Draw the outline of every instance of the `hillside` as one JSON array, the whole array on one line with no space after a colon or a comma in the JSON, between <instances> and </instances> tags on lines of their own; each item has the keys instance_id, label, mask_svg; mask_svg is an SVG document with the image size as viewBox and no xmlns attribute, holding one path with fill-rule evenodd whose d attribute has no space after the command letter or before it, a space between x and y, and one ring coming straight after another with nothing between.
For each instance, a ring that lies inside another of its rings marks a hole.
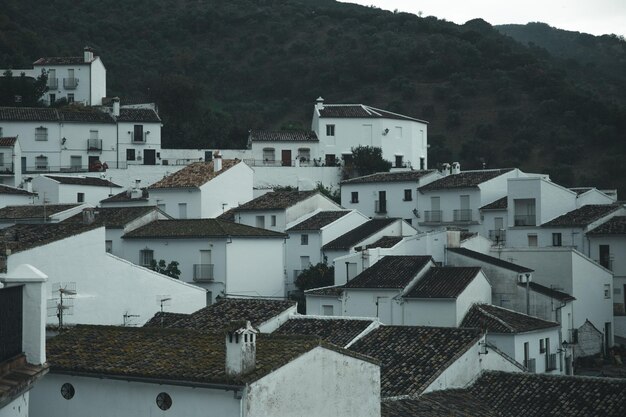
<instances>
[{"instance_id":1,"label":"hillside","mask_svg":"<svg viewBox=\"0 0 626 417\"><path fill-rule=\"evenodd\" d=\"M326 0L311 1L283 0L150 0L83 2L60 0L45 5L35 0L5 0L0 13L0 67L29 65L38 56L77 55L86 44L95 48L107 67L109 94L150 96L158 102L164 123L164 147L244 147L249 128L308 128L314 99L321 95L329 102L361 102L429 120L430 164L459 160L464 168L517 166L525 170L547 172L565 185L593 185L618 188L626 193L626 166L621 160L626 153L626 112L623 102L599 93L609 86L619 91L625 87L620 77L596 85L593 77L572 76L563 69L563 58L551 55L546 49L530 47L502 34L481 19L460 26L431 17L425 18Z\"/></svg>"}]
</instances>

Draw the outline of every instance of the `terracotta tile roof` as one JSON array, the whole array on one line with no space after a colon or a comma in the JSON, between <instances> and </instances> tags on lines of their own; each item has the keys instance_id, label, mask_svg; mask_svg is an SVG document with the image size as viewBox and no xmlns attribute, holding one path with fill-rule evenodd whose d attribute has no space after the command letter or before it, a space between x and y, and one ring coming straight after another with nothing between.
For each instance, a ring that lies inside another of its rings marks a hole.
<instances>
[{"instance_id":1,"label":"terracotta tile roof","mask_svg":"<svg viewBox=\"0 0 626 417\"><path fill-rule=\"evenodd\" d=\"M127 207L102 207L94 209L95 217L94 223L109 229L122 229L129 223L152 212L159 210L156 206L129 206ZM83 213L81 212L65 220L65 222L83 222ZM161 214L165 215L162 211Z\"/></svg>"},{"instance_id":2,"label":"terracotta tile roof","mask_svg":"<svg viewBox=\"0 0 626 417\"><path fill-rule=\"evenodd\" d=\"M235 222L235 208L232 208L224 212L220 215L216 217L217 219L224 220L232 222Z\"/></svg>"},{"instance_id":3,"label":"terracotta tile roof","mask_svg":"<svg viewBox=\"0 0 626 417\"><path fill-rule=\"evenodd\" d=\"M433 261L431 256L386 256L373 265L363 271L345 284L344 288L348 289L353 288L405 288L415 276Z\"/></svg>"},{"instance_id":4,"label":"terracotta tile roof","mask_svg":"<svg viewBox=\"0 0 626 417\"><path fill-rule=\"evenodd\" d=\"M493 410L500 416L538 416L599 417L620 417L626 415L626 379L599 378L523 373L486 372L467 390L469 394Z\"/></svg>"},{"instance_id":5,"label":"terracotta tile roof","mask_svg":"<svg viewBox=\"0 0 626 417\"><path fill-rule=\"evenodd\" d=\"M324 227L341 218L350 213L350 211L322 211L318 213L289 228L287 231L312 231L319 230Z\"/></svg>"},{"instance_id":6,"label":"terracotta tile roof","mask_svg":"<svg viewBox=\"0 0 626 417\"><path fill-rule=\"evenodd\" d=\"M272 238L285 238L286 234L218 219L172 219L170 220L158 220L154 221L127 233L122 237L126 239L156 239L160 238L179 239L187 239L211 237L249 237Z\"/></svg>"},{"instance_id":7,"label":"terracotta tile roof","mask_svg":"<svg viewBox=\"0 0 626 417\"><path fill-rule=\"evenodd\" d=\"M486 304L474 304L466 314L462 322L460 327L471 328L477 328L488 331L491 333L521 333L548 328L559 327L559 323L544 320L497 306Z\"/></svg>"},{"instance_id":8,"label":"terracotta tile roof","mask_svg":"<svg viewBox=\"0 0 626 417\"><path fill-rule=\"evenodd\" d=\"M512 169L496 169L492 170L467 171L457 174L452 174L425 185L419 188L420 192L446 189L469 188L476 188L482 183L514 170Z\"/></svg>"},{"instance_id":9,"label":"terracotta tile roof","mask_svg":"<svg viewBox=\"0 0 626 417\"><path fill-rule=\"evenodd\" d=\"M250 373L237 377L227 376L225 372L225 333L205 333L184 329L170 329L79 325L47 341L47 359L52 372L68 372L84 374L120 376L129 378L136 377L152 379L159 382L170 381L242 385L259 379L286 364L301 355L320 345L319 339L314 337L259 334L256 340L256 368Z\"/></svg>"},{"instance_id":10,"label":"terracotta tile roof","mask_svg":"<svg viewBox=\"0 0 626 417\"><path fill-rule=\"evenodd\" d=\"M428 123L422 120L387 111L366 105L360 104L324 104L324 108L320 109L319 112L320 118L383 118L414 121L424 123Z\"/></svg>"},{"instance_id":11,"label":"terracotta tile roof","mask_svg":"<svg viewBox=\"0 0 626 417\"><path fill-rule=\"evenodd\" d=\"M62 176L44 175L44 176L60 183L61 184L73 185L90 186L108 187L117 188L122 188L121 186L114 183L108 180L96 177L70 176Z\"/></svg>"},{"instance_id":12,"label":"terracotta tile roof","mask_svg":"<svg viewBox=\"0 0 626 417\"><path fill-rule=\"evenodd\" d=\"M222 161L222 169L216 173L214 170L214 161L208 162L195 162L176 172L167 176L148 187L148 190L171 188L198 188L216 177L222 174L242 161L235 159L226 159Z\"/></svg>"},{"instance_id":13,"label":"terracotta tile roof","mask_svg":"<svg viewBox=\"0 0 626 417\"><path fill-rule=\"evenodd\" d=\"M327 287L323 287L311 289L309 290L305 290L305 295L308 296L310 295L315 296L340 296L343 292L344 289L343 286L329 286Z\"/></svg>"},{"instance_id":14,"label":"terracotta tile roof","mask_svg":"<svg viewBox=\"0 0 626 417\"><path fill-rule=\"evenodd\" d=\"M416 399L409 399L390 401L385 401L381 403L381 417L501 417L504 415L498 413L465 390L446 390L444 391L436 391L425 394Z\"/></svg>"},{"instance_id":15,"label":"terracotta tile roof","mask_svg":"<svg viewBox=\"0 0 626 417\"><path fill-rule=\"evenodd\" d=\"M42 377L48 372L48 365L35 365L27 363L25 356L22 354L12 359L0 363L0 408L5 406L9 402L15 398L31 389L35 382ZM7 415L14 415L6 407ZM17 413L14 409L14 413Z\"/></svg>"},{"instance_id":16,"label":"terracotta tile roof","mask_svg":"<svg viewBox=\"0 0 626 417\"><path fill-rule=\"evenodd\" d=\"M120 108L120 114L115 118L119 122L140 122L159 123L162 121L154 109L150 109Z\"/></svg>"},{"instance_id":17,"label":"terracotta tile roof","mask_svg":"<svg viewBox=\"0 0 626 417\"><path fill-rule=\"evenodd\" d=\"M59 121L66 122L83 122L106 123L115 123L115 121L110 114L90 107L78 107L73 110L58 110Z\"/></svg>"},{"instance_id":18,"label":"terracotta tile roof","mask_svg":"<svg viewBox=\"0 0 626 417\"><path fill-rule=\"evenodd\" d=\"M249 132L249 140L253 142L319 142L319 139L314 131L274 131L254 130Z\"/></svg>"},{"instance_id":19,"label":"terracotta tile roof","mask_svg":"<svg viewBox=\"0 0 626 417\"><path fill-rule=\"evenodd\" d=\"M172 326L176 322L189 316L189 314L182 313L162 312L157 312L154 316L143 325L143 327L149 327L168 328Z\"/></svg>"},{"instance_id":20,"label":"terracotta tile roof","mask_svg":"<svg viewBox=\"0 0 626 417\"><path fill-rule=\"evenodd\" d=\"M347 250L360 243L364 240L400 219L396 218L383 218L379 219L372 219L346 233L330 242L329 242L322 247L323 250Z\"/></svg>"},{"instance_id":21,"label":"terracotta tile roof","mask_svg":"<svg viewBox=\"0 0 626 417\"><path fill-rule=\"evenodd\" d=\"M201 309L171 324L169 327L178 328L192 329L205 332L221 331L233 321L250 321L253 326L257 327L267 321L277 316L296 305L294 301L262 299L226 298L211 305Z\"/></svg>"},{"instance_id":22,"label":"terracotta tile roof","mask_svg":"<svg viewBox=\"0 0 626 417\"><path fill-rule=\"evenodd\" d=\"M610 219L606 222L588 232L587 235L621 235L626 234L626 216L615 216Z\"/></svg>"},{"instance_id":23,"label":"terracotta tile roof","mask_svg":"<svg viewBox=\"0 0 626 417\"><path fill-rule=\"evenodd\" d=\"M411 395L419 395L452 363L478 341L482 333L476 329L470 329L406 326L381 326L357 341L349 349L377 359L381 362L381 398Z\"/></svg>"},{"instance_id":24,"label":"terracotta tile roof","mask_svg":"<svg viewBox=\"0 0 626 417\"><path fill-rule=\"evenodd\" d=\"M22 195L29 196L34 196L38 194L30 192L29 192L23 189L12 187L5 185L0 184L0 194Z\"/></svg>"},{"instance_id":25,"label":"terracotta tile roof","mask_svg":"<svg viewBox=\"0 0 626 417\"><path fill-rule=\"evenodd\" d=\"M319 318L303 316L297 316L291 318L277 329L274 333L279 334L289 334L314 335L339 346L344 347L365 330L369 326L373 323L373 320L336 318Z\"/></svg>"},{"instance_id":26,"label":"terracotta tile roof","mask_svg":"<svg viewBox=\"0 0 626 417\"><path fill-rule=\"evenodd\" d=\"M4 249L11 249L12 253L19 252L41 246L83 233L96 228L100 226L93 224L86 224L70 222L61 222L63 223L41 224L18 224L0 230L0 251L5 254Z\"/></svg>"},{"instance_id":27,"label":"terracotta tile roof","mask_svg":"<svg viewBox=\"0 0 626 417\"><path fill-rule=\"evenodd\" d=\"M506 196L480 207L480 210L503 210L507 209L508 205L508 200Z\"/></svg>"},{"instance_id":28,"label":"terracotta tile roof","mask_svg":"<svg viewBox=\"0 0 626 417\"><path fill-rule=\"evenodd\" d=\"M80 107L70 110L65 109L45 108L11 107L0 107L0 120L7 121L64 122L104 123L116 123L111 114L89 107Z\"/></svg>"},{"instance_id":29,"label":"terracotta tile roof","mask_svg":"<svg viewBox=\"0 0 626 417\"><path fill-rule=\"evenodd\" d=\"M584 227L605 216L620 209L622 205L612 204L599 205L586 205L562 215L552 220L541 225L541 227Z\"/></svg>"},{"instance_id":30,"label":"terracotta tile roof","mask_svg":"<svg viewBox=\"0 0 626 417\"><path fill-rule=\"evenodd\" d=\"M533 291L564 302L568 301L572 301L577 299L571 295L561 291L559 291L531 281L529 284L529 288ZM518 283L517 285L521 287L526 287L526 283Z\"/></svg>"},{"instance_id":31,"label":"terracotta tile roof","mask_svg":"<svg viewBox=\"0 0 626 417\"><path fill-rule=\"evenodd\" d=\"M43 57L34 62L33 65L89 65L94 61L86 62L84 61L84 57L80 56L73 57ZM94 55L94 60L96 57Z\"/></svg>"},{"instance_id":32,"label":"terracotta tile roof","mask_svg":"<svg viewBox=\"0 0 626 417\"><path fill-rule=\"evenodd\" d=\"M141 197L132 198L130 190L126 190L120 193L114 195L100 201L102 203L125 203L135 201L147 201L149 198L149 193L146 188L142 188L141 191L142 194Z\"/></svg>"},{"instance_id":33,"label":"terracotta tile roof","mask_svg":"<svg viewBox=\"0 0 626 417\"><path fill-rule=\"evenodd\" d=\"M53 215L79 206L79 204L49 204L45 205L30 205L8 206L0 209L0 222L11 222L14 220L43 219L45 214L45 218L48 219Z\"/></svg>"},{"instance_id":34,"label":"terracotta tile roof","mask_svg":"<svg viewBox=\"0 0 626 417\"><path fill-rule=\"evenodd\" d=\"M423 177L429 174L436 172L435 170L410 170L412 171L386 172L377 173L341 181L341 185L362 184L368 183L391 182L418 182Z\"/></svg>"},{"instance_id":35,"label":"terracotta tile roof","mask_svg":"<svg viewBox=\"0 0 626 417\"><path fill-rule=\"evenodd\" d=\"M404 239L403 238L402 236L384 236L375 242L371 244L366 245L366 248L390 248L394 246Z\"/></svg>"},{"instance_id":36,"label":"terracotta tile roof","mask_svg":"<svg viewBox=\"0 0 626 417\"><path fill-rule=\"evenodd\" d=\"M529 268L488 255L465 248L448 248L447 250L454 253L496 266L501 268L510 270L515 272L522 273L533 272L534 270Z\"/></svg>"},{"instance_id":37,"label":"terracotta tile roof","mask_svg":"<svg viewBox=\"0 0 626 417\"><path fill-rule=\"evenodd\" d=\"M270 210L284 210L320 192L314 190L312 191L277 191L264 194L254 199L235 208L234 209L235 212L242 211Z\"/></svg>"},{"instance_id":38,"label":"terracotta tile roof","mask_svg":"<svg viewBox=\"0 0 626 417\"><path fill-rule=\"evenodd\" d=\"M17 137L0 137L0 147L13 147L17 141Z\"/></svg>"},{"instance_id":39,"label":"terracotta tile roof","mask_svg":"<svg viewBox=\"0 0 626 417\"><path fill-rule=\"evenodd\" d=\"M457 298L481 271L481 267L453 267L447 266L445 267L433 267L415 284L408 294L405 295L405 298Z\"/></svg>"}]
</instances>

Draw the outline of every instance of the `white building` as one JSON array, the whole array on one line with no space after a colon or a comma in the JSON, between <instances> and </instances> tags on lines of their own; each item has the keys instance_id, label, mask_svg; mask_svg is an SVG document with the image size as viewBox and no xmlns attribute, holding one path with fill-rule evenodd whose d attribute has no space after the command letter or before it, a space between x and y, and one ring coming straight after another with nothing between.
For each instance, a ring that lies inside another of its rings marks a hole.
<instances>
[{"instance_id":1,"label":"white building","mask_svg":"<svg viewBox=\"0 0 626 417\"><path fill-rule=\"evenodd\" d=\"M217 155L211 162L196 162L172 174L149 186L148 190L152 202L158 205L163 211L176 218L182 219L189 218L214 218L233 208L252 200L253 196L253 170L243 162L236 159L222 161L221 156Z\"/></svg>"},{"instance_id":2,"label":"white building","mask_svg":"<svg viewBox=\"0 0 626 417\"><path fill-rule=\"evenodd\" d=\"M411 168L419 170L427 169L428 164L427 155L427 122L414 118L379 109L362 104L328 104L320 97L316 102L313 113L311 129L316 135L319 140L319 151L318 164L335 165L342 158L346 163L350 160L353 148L360 146L369 146L382 148L382 157L391 162L395 168Z\"/></svg>"},{"instance_id":3,"label":"white building","mask_svg":"<svg viewBox=\"0 0 626 417\"><path fill-rule=\"evenodd\" d=\"M2 137L3 129L0 128L0 185L7 185L15 187L19 185L22 181L22 173L20 169L21 155L21 147L17 137Z\"/></svg>"},{"instance_id":4,"label":"white building","mask_svg":"<svg viewBox=\"0 0 626 417\"><path fill-rule=\"evenodd\" d=\"M73 222L64 222L56 224L20 224L4 229L0 239L1 254L0 263L5 262L9 270L21 264L28 262L45 273L49 277L46 288L46 296L50 301L47 322L53 325L58 324L57 307L60 302L60 288L77 292L65 305L73 306L62 319L65 324L79 323L117 325L135 325L143 323L160 310L190 313L207 305L206 290L135 265L105 252L105 229L94 224L87 225Z\"/></svg>"},{"instance_id":5,"label":"white building","mask_svg":"<svg viewBox=\"0 0 626 417\"><path fill-rule=\"evenodd\" d=\"M563 350L560 342L559 331L560 323L551 322L500 307L487 304L474 304L463 319L460 327L471 328L479 328L486 331L486 341L525 367L528 372L539 373L550 373L561 374L565 373L562 357ZM562 352L558 356L557 352Z\"/></svg>"},{"instance_id":6,"label":"white building","mask_svg":"<svg viewBox=\"0 0 626 417\"><path fill-rule=\"evenodd\" d=\"M46 318L46 301L45 297L46 275L30 265L19 265L6 271L0 262L0 417L28 417L30 410L30 391L48 371L46 360L45 322Z\"/></svg>"},{"instance_id":7,"label":"white building","mask_svg":"<svg viewBox=\"0 0 626 417\"><path fill-rule=\"evenodd\" d=\"M4 185L0 185L0 209L9 206L19 206L23 205L32 204L37 198L37 194L22 189Z\"/></svg>"},{"instance_id":8,"label":"white building","mask_svg":"<svg viewBox=\"0 0 626 417\"><path fill-rule=\"evenodd\" d=\"M83 416L89 410L98 409L101 416L117 417L121 415L148 416L171 414L190 417L207 415L207 410L219 416L292 416L296 409L299 416L380 417L380 366L372 359L320 341L318 337L267 335L259 334L247 323L246 327L216 334L185 330L176 331L150 328L125 328L86 326L76 328L50 341L48 360L53 370L32 394L32 416L66 417ZM127 348L119 353L119 345Z\"/></svg>"},{"instance_id":9,"label":"white building","mask_svg":"<svg viewBox=\"0 0 626 417\"><path fill-rule=\"evenodd\" d=\"M369 217L390 217L403 218L407 223L417 225L419 213L417 209L420 205L421 194L417 191L419 187L441 178L441 174L435 170L422 170L420 171L402 171L386 173L378 173L347 180L341 182L341 202L344 207L358 210Z\"/></svg>"},{"instance_id":10,"label":"white building","mask_svg":"<svg viewBox=\"0 0 626 417\"><path fill-rule=\"evenodd\" d=\"M111 196L119 191L122 187L106 179L100 178L81 176L67 176L41 175L33 178L33 190L38 194L40 203L55 204L84 203L95 206L103 199Z\"/></svg>"},{"instance_id":11,"label":"white building","mask_svg":"<svg viewBox=\"0 0 626 417\"><path fill-rule=\"evenodd\" d=\"M311 131L262 131L254 130L249 132L248 146L251 151L251 158L246 158L245 162L251 166L266 166L271 167L275 166L286 167L322 166L319 157L319 140L315 132Z\"/></svg>"},{"instance_id":12,"label":"white building","mask_svg":"<svg viewBox=\"0 0 626 417\"><path fill-rule=\"evenodd\" d=\"M187 283L193 283L208 290L212 300L221 295L275 297L284 297L286 280L285 273L285 234L217 219L177 219L152 221L123 235L122 253L124 258L139 265L148 266L153 261L165 260L167 264L173 261L179 262L180 280Z\"/></svg>"}]
</instances>

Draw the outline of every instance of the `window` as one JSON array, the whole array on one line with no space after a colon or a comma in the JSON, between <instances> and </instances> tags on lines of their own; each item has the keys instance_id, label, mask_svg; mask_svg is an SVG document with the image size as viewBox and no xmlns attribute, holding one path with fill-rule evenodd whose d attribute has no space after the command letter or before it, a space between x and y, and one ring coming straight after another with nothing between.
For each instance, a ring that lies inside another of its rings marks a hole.
<instances>
[{"instance_id":1,"label":"window","mask_svg":"<svg viewBox=\"0 0 626 417\"><path fill-rule=\"evenodd\" d=\"M134 142L143 142L144 140L143 125L134 125L133 134L132 138Z\"/></svg>"},{"instance_id":2,"label":"window","mask_svg":"<svg viewBox=\"0 0 626 417\"><path fill-rule=\"evenodd\" d=\"M185 203L180 203L178 204L179 214L179 219L186 219L187 217L187 204Z\"/></svg>"},{"instance_id":3,"label":"window","mask_svg":"<svg viewBox=\"0 0 626 417\"><path fill-rule=\"evenodd\" d=\"M544 353L546 352L545 339L544 340L543 338L539 340L539 349L540 353Z\"/></svg>"},{"instance_id":4,"label":"window","mask_svg":"<svg viewBox=\"0 0 626 417\"><path fill-rule=\"evenodd\" d=\"M276 226L276 215L271 215L271 226Z\"/></svg>"},{"instance_id":5,"label":"window","mask_svg":"<svg viewBox=\"0 0 626 417\"><path fill-rule=\"evenodd\" d=\"M402 201L412 201L412 190L410 189L405 189L404 192L404 200Z\"/></svg>"},{"instance_id":6,"label":"window","mask_svg":"<svg viewBox=\"0 0 626 417\"><path fill-rule=\"evenodd\" d=\"M75 394L75 390L72 384L68 383L64 383L61 387L61 394L64 399L69 400L73 398Z\"/></svg>"},{"instance_id":7,"label":"window","mask_svg":"<svg viewBox=\"0 0 626 417\"><path fill-rule=\"evenodd\" d=\"M552 233L552 246L562 246L562 234L560 233Z\"/></svg>"},{"instance_id":8,"label":"window","mask_svg":"<svg viewBox=\"0 0 626 417\"><path fill-rule=\"evenodd\" d=\"M105 243L105 251L108 253L112 253L112 248L113 244L112 240L106 240Z\"/></svg>"},{"instance_id":9,"label":"window","mask_svg":"<svg viewBox=\"0 0 626 417\"><path fill-rule=\"evenodd\" d=\"M538 245L537 235L535 234L529 234L528 237L528 246L531 247L537 247Z\"/></svg>"},{"instance_id":10,"label":"window","mask_svg":"<svg viewBox=\"0 0 626 417\"><path fill-rule=\"evenodd\" d=\"M335 136L335 125L333 124L328 124L330 125L326 125L326 136Z\"/></svg>"},{"instance_id":11,"label":"window","mask_svg":"<svg viewBox=\"0 0 626 417\"><path fill-rule=\"evenodd\" d=\"M83 203L84 201L85 196L83 192L78 192L77 195L77 202L79 203Z\"/></svg>"},{"instance_id":12,"label":"window","mask_svg":"<svg viewBox=\"0 0 626 417\"><path fill-rule=\"evenodd\" d=\"M4 137L3 134L3 129L4 128L0 127L0 137Z\"/></svg>"},{"instance_id":13,"label":"window","mask_svg":"<svg viewBox=\"0 0 626 417\"><path fill-rule=\"evenodd\" d=\"M514 226L535 226L536 222L535 199L514 199Z\"/></svg>"},{"instance_id":14,"label":"window","mask_svg":"<svg viewBox=\"0 0 626 417\"><path fill-rule=\"evenodd\" d=\"M358 192L351 192L351 203L358 203L359 201Z\"/></svg>"},{"instance_id":15,"label":"window","mask_svg":"<svg viewBox=\"0 0 626 417\"><path fill-rule=\"evenodd\" d=\"M3 164L4 166L4 154L2 153L0 153L0 170L3 170L4 169ZM1 135L0 137L2 137Z\"/></svg>"},{"instance_id":16,"label":"window","mask_svg":"<svg viewBox=\"0 0 626 417\"><path fill-rule=\"evenodd\" d=\"M37 156L35 159L35 166L37 170L46 170L48 167L48 160L46 156Z\"/></svg>"},{"instance_id":17,"label":"window","mask_svg":"<svg viewBox=\"0 0 626 417\"><path fill-rule=\"evenodd\" d=\"M51 94L53 93L49 94L49 104L51 105L55 103L56 101L56 94Z\"/></svg>"},{"instance_id":18,"label":"window","mask_svg":"<svg viewBox=\"0 0 626 417\"><path fill-rule=\"evenodd\" d=\"M310 149L308 148L302 148L298 149L298 158L301 163L305 163L310 161Z\"/></svg>"},{"instance_id":19,"label":"window","mask_svg":"<svg viewBox=\"0 0 626 417\"><path fill-rule=\"evenodd\" d=\"M159 409L164 410L164 411L169 409L172 405L172 399L169 394L165 393L166 392L162 392L157 395L156 399L156 403L159 408Z\"/></svg>"},{"instance_id":20,"label":"window","mask_svg":"<svg viewBox=\"0 0 626 417\"><path fill-rule=\"evenodd\" d=\"M149 267L151 264L154 258L154 251L146 248L147 249L140 250L140 265L145 267Z\"/></svg>"},{"instance_id":21,"label":"window","mask_svg":"<svg viewBox=\"0 0 626 417\"><path fill-rule=\"evenodd\" d=\"M35 140L38 141L47 141L48 139L48 129L42 126L35 128Z\"/></svg>"},{"instance_id":22,"label":"window","mask_svg":"<svg viewBox=\"0 0 626 417\"><path fill-rule=\"evenodd\" d=\"M604 284L604 298L607 299L611 298L611 285L609 284Z\"/></svg>"},{"instance_id":23,"label":"window","mask_svg":"<svg viewBox=\"0 0 626 417\"><path fill-rule=\"evenodd\" d=\"M333 154L326 154L325 157L325 165L328 166L335 166L337 165L337 161L335 155Z\"/></svg>"},{"instance_id":24,"label":"window","mask_svg":"<svg viewBox=\"0 0 626 417\"><path fill-rule=\"evenodd\" d=\"M275 162L275 149L273 148L264 148L263 151L263 161L268 163L272 163Z\"/></svg>"},{"instance_id":25,"label":"window","mask_svg":"<svg viewBox=\"0 0 626 417\"><path fill-rule=\"evenodd\" d=\"M308 234L302 234L301 237L301 245L308 245L308 238L309 238Z\"/></svg>"},{"instance_id":26,"label":"window","mask_svg":"<svg viewBox=\"0 0 626 417\"><path fill-rule=\"evenodd\" d=\"M257 228L265 228L265 216L261 216L263 215L259 216L256 216L255 223Z\"/></svg>"},{"instance_id":27,"label":"window","mask_svg":"<svg viewBox=\"0 0 626 417\"><path fill-rule=\"evenodd\" d=\"M73 103L74 101L74 93L68 93L67 95L67 99L68 103Z\"/></svg>"},{"instance_id":28,"label":"window","mask_svg":"<svg viewBox=\"0 0 626 417\"><path fill-rule=\"evenodd\" d=\"M129 161L135 161L135 149L127 149L126 152L126 160Z\"/></svg>"},{"instance_id":29,"label":"window","mask_svg":"<svg viewBox=\"0 0 626 417\"><path fill-rule=\"evenodd\" d=\"M322 305L322 315L327 316L333 316L334 311L333 306L334 305Z\"/></svg>"},{"instance_id":30,"label":"window","mask_svg":"<svg viewBox=\"0 0 626 417\"><path fill-rule=\"evenodd\" d=\"M82 167L82 156L77 156L75 155L70 157L70 166L72 169L73 170L80 170Z\"/></svg>"},{"instance_id":31,"label":"window","mask_svg":"<svg viewBox=\"0 0 626 417\"><path fill-rule=\"evenodd\" d=\"M396 168L400 168L403 167L403 156L401 155L396 155L395 158L395 166Z\"/></svg>"},{"instance_id":32,"label":"window","mask_svg":"<svg viewBox=\"0 0 626 417\"><path fill-rule=\"evenodd\" d=\"M425 159L424 157L420 157L420 168L418 169L423 170L427 169L426 168L425 163Z\"/></svg>"}]
</instances>

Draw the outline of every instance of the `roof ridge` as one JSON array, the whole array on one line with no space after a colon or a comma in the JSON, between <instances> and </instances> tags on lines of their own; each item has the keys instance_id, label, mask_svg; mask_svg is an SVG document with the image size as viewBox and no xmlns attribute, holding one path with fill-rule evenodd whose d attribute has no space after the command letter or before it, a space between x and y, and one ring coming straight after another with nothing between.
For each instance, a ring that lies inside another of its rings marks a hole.
<instances>
[{"instance_id":1,"label":"roof ridge","mask_svg":"<svg viewBox=\"0 0 626 417\"><path fill-rule=\"evenodd\" d=\"M517 332L515 328L503 320L496 316L488 312L481 307L481 304L475 304L476 308L482 313L488 317L494 320L495 320L501 324L512 332L515 333Z\"/></svg>"}]
</instances>

